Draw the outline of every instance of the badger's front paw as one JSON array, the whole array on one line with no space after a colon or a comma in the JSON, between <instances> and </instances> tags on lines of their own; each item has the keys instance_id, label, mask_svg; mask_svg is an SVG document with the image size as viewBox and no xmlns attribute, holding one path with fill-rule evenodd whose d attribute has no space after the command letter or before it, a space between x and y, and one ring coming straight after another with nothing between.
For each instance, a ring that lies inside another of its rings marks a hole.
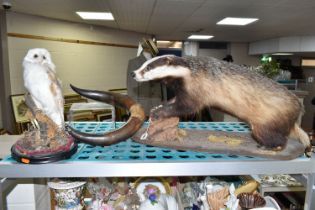
<instances>
[{"instance_id":1,"label":"badger's front paw","mask_svg":"<svg viewBox=\"0 0 315 210\"><path fill-rule=\"evenodd\" d=\"M163 118L161 114L162 112L158 110L154 110L156 111L152 111L150 114L150 118L155 121Z\"/></svg>"}]
</instances>

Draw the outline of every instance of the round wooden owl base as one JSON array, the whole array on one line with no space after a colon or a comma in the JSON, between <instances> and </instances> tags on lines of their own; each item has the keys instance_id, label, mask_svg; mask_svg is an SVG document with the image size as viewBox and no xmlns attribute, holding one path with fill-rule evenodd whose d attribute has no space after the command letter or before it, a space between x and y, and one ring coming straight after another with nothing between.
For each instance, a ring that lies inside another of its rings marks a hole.
<instances>
[{"instance_id":1,"label":"round wooden owl base","mask_svg":"<svg viewBox=\"0 0 315 210\"><path fill-rule=\"evenodd\" d=\"M67 144L57 147L56 148L52 150L50 149L46 149L35 151L28 150L26 146L21 142L25 141L22 139L18 140L11 148L11 152L12 158L21 163L28 164L41 164L54 162L66 159L68 159L76 152L78 147L76 143L74 142L72 138L71 137L67 143Z\"/></svg>"},{"instance_id":2,"label":"round wooden owl base","mask_svg":"<svg viewBox=\"0 0 315 210\"><path fill-rule=\"evenodd\" d=\"M131 138L136 142L148 145L160 147L171 148L179 150L187 150L217 154L237 155L259 157L281 160L289 160L294 159L304 154L304 146L297 140L293 139L289 139L285 148L280 151L269 150L262 147L253 139L250 133L249 133L218 131L201 130L183 129L178 129L176 138L172 135L165 134L163 140L160 138L161 134L154 135L148 135L146 139L142 141L141 136L146 132L146 128L142 128ZM168 138L170 136L173 138Z\"/></svg>"}]
</instances>

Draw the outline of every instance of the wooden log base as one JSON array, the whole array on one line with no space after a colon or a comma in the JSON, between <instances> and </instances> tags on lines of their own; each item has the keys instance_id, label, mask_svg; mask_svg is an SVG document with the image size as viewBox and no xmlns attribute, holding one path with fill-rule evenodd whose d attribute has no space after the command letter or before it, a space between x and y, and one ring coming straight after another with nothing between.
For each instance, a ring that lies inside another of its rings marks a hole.
<instances>
[{"instance_id":1,"label":"wooden log base","mask_svg":"<svg viewBox=\"0 0 315 210\"><path fill-rule=\"evenodd\" d=\"M155 141L169 141L175 140L179 138L179 134L178 131L177 126L179 122L179 118L177 117L171 117L173 118L160 119L151 121L148 131L148 136L150 136L155 139Z\"/></svg>"},{"instance_id":2,"label":"wooden log base","mask_svg":"<svg viewBox=\"0 0 315 210\"><path fill-rule=\"evenodd\" d=\"M61 151L67 151L71 148L74 143L74 141L72 137L68 135L64 134L65 135L58 135L53 138L46 140L48 139L41 139L38 131L31 131L33 132L28 132L28 135L26 135L15 143L14 145L19 152L26 155L43 155L55 153Z\"/></svg>"},{"instance_id":3,"label":"wooden log base","mask_svg":"<svg viewBox=\"0 0 315 210\"><path fill-rule=\"evenodd\" d=\"M145 140L141 140L141 136L146 132L146 128L141 128L132 138L133 140L139 143L158 147L171 148L179 150L190 150L198 152L204 152L217 154L237 155L259 157L281 160L289 160L294 159L304 154L304 146L297 140L293 139L289 139L285 148L280 151L275 151L266 149L259 145L252 137L250 133L230 132L220 131L198 130L184 129L186 130L178 129L175 135L173 130L165 129L166 134L161 134L161 129L158 133L149 134ZM162 139L166 136L166 139Z\"/></svg>"}]
</instances>

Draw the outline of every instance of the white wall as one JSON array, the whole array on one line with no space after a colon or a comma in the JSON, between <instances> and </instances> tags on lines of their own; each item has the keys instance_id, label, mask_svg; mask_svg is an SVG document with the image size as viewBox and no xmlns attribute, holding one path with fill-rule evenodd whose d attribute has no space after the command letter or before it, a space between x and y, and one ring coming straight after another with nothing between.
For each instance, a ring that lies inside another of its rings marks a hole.
<instances>
[{"instance_id":1,"label":"white wall","mask_svg":"<svg viewBox=\"0 0 315 210\"><path fill-rule=\"evenodd\" d=\"M223 59L227 54L231 54L233 58L234 62L234 63L242 65L244 64L247 65L259 65L260 63L259 58L258 56L254 56L248 55L248 43L230 43L228 47L228 49L199 49L198 52L198 56L208 56L213 57L219 59Z\"/></svg>"},{"instance_id":2,"label":"white wall","mask_svg":"<svg viewBox=\"0 0 315 210\"><path fill-rule=\"evenodd\" d=\"M275 38L264 40L257 41L250 43L249 50L249 54L253 55L262 54L270 54L278 52L294 52L292 53L301 52L299 53L303 52L305 53L310 52L314 52L315 50L315 36L286 36L288 37L283 37Z\"/></svg>"},{"instance_id":3,"label":"white wall","mask_svg":"<svg viewBox=\"0 0 315 210\"><path fill-rule=\"evenodd\" d=\"M24 93L24 89L22 75L22 68L21 63L28 49L41 47L47 49L51 52L53 61L55 63L57 72L63 83L63 87L64 93L70 93L69 83L85 88L104 90L115 88L126 88L126 73L128 60L136 56L137 49L133 48L117 47L94 45L70 43L52 41L28 39L12 37L8 37L9 59L11 83L12 94L17 94ZM16 13L8 13L7 18L7 29L8 33L16 33L27 34L57 38L72 39L99 42L132 45L138 45L138 42L146 35L142 34L110 29L107 28L69 22Z\"/></svg>"},{"instance_id":4,"label":"white wall","mask_svg":"<svg viewBox=\"0 0 315 210\"><path fill-rule=\"evenodd\" d=\"M213 57L219 59L223 59L227 54L227 50L225 49L199 49L198 52L198 56L208 56Z\"/></svg>"},{"instance_id":5,"label":"white wall","mask_svg":"<svg viewBox=\"0 0 315 210\"><path fill-rule=\"evenodd\" d=\"M233 57L234 63L242 65L251 65L255 66L260 64L260 61L258 56L252 56L248 54L249 52L249 47L248 43L230 43L230 50L229 55L230 53Z\"/></svg>"}]
</instances>

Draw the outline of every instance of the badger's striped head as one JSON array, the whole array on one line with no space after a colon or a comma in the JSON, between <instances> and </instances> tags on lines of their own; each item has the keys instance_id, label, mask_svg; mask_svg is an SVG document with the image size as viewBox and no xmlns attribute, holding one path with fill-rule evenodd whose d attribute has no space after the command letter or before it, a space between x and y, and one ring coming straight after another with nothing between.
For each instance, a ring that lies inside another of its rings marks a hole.
<instances>
[{"instance_id":1,"label":"badger's striped head","mask_svg":"<svg viewBox=\"0 0 315 210\"><path fill-rule=\"evenodd\" d=\"M190 74L190 71L186 62L180 57L179 57L172 55L165 55L161 56L155 57L145 62L140 68L136 70L132 73L132 77L137 81L140 82L154 80L161 79L169 77L184 77L189 74Z\"/></svg>"}]
</instances>

